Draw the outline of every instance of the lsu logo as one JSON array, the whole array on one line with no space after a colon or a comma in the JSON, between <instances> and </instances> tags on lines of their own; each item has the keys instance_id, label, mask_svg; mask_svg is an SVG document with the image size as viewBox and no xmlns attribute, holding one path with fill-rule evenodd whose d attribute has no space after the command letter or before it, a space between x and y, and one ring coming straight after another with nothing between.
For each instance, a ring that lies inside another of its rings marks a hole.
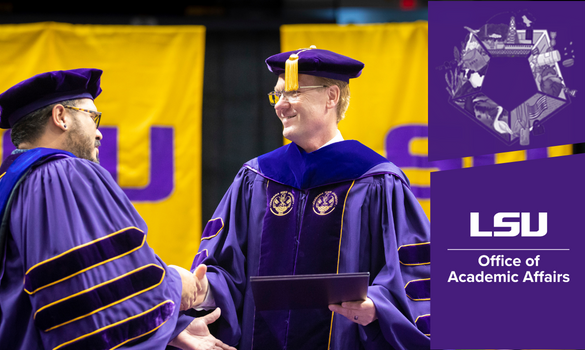
<instances>
[{"instance_id":1,"label":"lsu logo","mask_svg":"<svg viewBox=\"0 0 585 350\"><path fill-rule=\"evenodd\" d=\"M290 192L286 191L281 191L273 196L270 202L270 209L273 214L279 216L283 216L287 214L292 210L294 202L294 197Z\"/></svg>"},{"instance_id":2,"label":"lsu logo","mask_svg":"<svg viewBox=\"0 0 585 350\"><path fill-rule=\"evenodd\" d=\"M539 225L537 231L532 231L530 225L530 213L526 212L499 212L494 215L493 220L493 228L507 228L507 231L500 230L498 231L480 231L479 226L479 212L470 212L470 237L514 237L520 235L523 237L541 237L546 235L548 231L547 225L548 221L547 214L546 212L538 212L538 221Z\"/></svg>"},{"instance_id":3,"label":"lsu logo","mask_svg":"<svg viewBox=\"0 0 585 350\"><path fill-rule=\"evenodd\" d=\"M335 208L338 202L337 196L334 192L330 191L325 191L316 197L313 202L313 210L316 214L321 215L326 215L332 212Z\"/></svg>"}]
</instances>

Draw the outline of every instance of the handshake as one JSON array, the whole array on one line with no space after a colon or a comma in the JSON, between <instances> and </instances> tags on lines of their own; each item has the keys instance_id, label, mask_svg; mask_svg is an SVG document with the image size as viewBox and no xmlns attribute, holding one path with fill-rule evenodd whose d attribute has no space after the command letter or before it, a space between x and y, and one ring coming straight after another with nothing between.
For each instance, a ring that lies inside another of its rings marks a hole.
<instances>
[{"instance_id":1,"label":"handshake","mask_svg":"<svg viewBox=\"0 0 585 350\"><path fill-rule=\"evenodd\" d=\"M211 335L207 326L217 320L220 316L221 312L217 307L213 312L202 317L196 318L175 338L168 344L186 350L209 350L213 349L234 350L236 349L225 344ZM177 271L181 277L182 283L182 290L180 310L183 311L193 308L201 304L206 298L208 291L208 280L206 276L207 266L202 264L197 267L193 273L183 268L176 266L169 266Z\"/></svg>"},{"instance_id":2,"label":"handshake","mask_svg":"<svg viewBox=\"0 0 585 350\"><path fill-rule=\"evenodd\" d=\"M195 269L194 273L175 265L168 266L173 268L180 274L182 282L182 292L180 310L183 311L193 308L201 304L204 300L207 294L208 288L208 281L206 275L207 269L206 265L201 264Z\"/></svg>"}]
</instances>

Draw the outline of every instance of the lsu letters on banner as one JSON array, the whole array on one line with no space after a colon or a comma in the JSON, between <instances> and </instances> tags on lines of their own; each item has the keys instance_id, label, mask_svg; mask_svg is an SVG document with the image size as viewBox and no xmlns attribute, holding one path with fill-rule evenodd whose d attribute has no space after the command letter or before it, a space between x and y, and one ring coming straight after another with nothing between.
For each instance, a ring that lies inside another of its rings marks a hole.
<instances>
[{"instance_id":1,"label":"lsu letters on banner","mask_svg":"<svg viewBox=\"0 0 585 350\"><path fill-rule=\"evenodd\" d=\"M0 25L0 90L4 91L13 85L36 74L48 71L81 68L98 68L103 70L102 83L103 92L96 101L99 111L103 113L100 130L104 136L100 150L100 161L124 190L148 225L148 243L166 263L189 267L201 233L201 114L205 36L205 28L201 26L156 26L76 25L47 22L21 25ZM2 156L7 157L13 148L8 131L2 131Z\"/></svg>"}]
</instances>

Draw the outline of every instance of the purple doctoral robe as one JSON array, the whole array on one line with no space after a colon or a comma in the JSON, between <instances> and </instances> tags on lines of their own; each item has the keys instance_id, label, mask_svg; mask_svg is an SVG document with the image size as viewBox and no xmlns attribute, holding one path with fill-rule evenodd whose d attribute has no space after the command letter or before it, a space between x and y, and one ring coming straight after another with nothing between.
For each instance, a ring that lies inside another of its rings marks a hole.
<instances>
[{"instance_id":1,"label":"purple doctoral robe","mask_svg":"<svg viewBox=\"0 0 585 350\"><path fill-rule=\"evenodd\" d=\"M356 141L344 141L332 144L308 154L293 143L247 162L241 169L204 230L199 250L194 260L192 269L201 263L208 265L208 277L215 304L223 310L215 335L223 341L240 349L430 349L430 223L411 191L405 175L388 160ZM255 311L249 276L313 274L318 273L346 273L350 272L370 272L368 296L376 306L378 319L366 326L362 326L326 309L271 311Z\"/></svg>"},{"instance_id":2,"label":"purple doctoral robe","mask_svg":"<svg viewBox=\"0 0 585 350\"><path fill-rule=\"evenodd\" d=\"M146 243L147 226L126 196L107 171L97 164L62 153L37 159L28 175L14 191L12 203L7 216L9 229L5 237L5 249L0 255L2 262L0 272L0 347L4 349L146 349L161 349L193 320L190 316L179 316L182 284L179 274L173 268L168 268ZM23 165L23 160L49 150L40 148L9 156L1 168L0 191L6 191L10 174Z\"/></svg>"}]
</instances>

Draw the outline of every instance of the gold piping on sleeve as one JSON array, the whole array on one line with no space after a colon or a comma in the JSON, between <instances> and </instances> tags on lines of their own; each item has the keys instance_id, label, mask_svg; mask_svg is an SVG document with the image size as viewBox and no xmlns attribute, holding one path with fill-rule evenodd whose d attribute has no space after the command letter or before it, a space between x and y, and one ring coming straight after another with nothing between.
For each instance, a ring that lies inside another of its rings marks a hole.
<instances>
[{"instance_id":1,"label":"gold piping on sleeve","mask_svg":"<svg viewBox=\"0 0 585 350\"><path fill-rule=\"evenodd\" d=\"M202 238L201 240L207 240L215 237L222 231L224 227L224 223L222 218L220 217L216 218L215 218L208 221L208 223L215 220L221 220L222 227L221 225L221 227L214 235L207 237Z\"/></svg>"},{"instance_id":2,"label":"gold piping on sleeve","mask_svg":"<svg viewBox=\"0 0 585 350\"><path fill-rule=\"evenodd\" d=\"M415 246L420 245L424 245L429 244L430 246L430 242L422 242L424 243L409 244L403 245L399 247L397 251L399 252L402 247ZM406 264L399 260L400 264L406 266L415 266L428 265L431 263L429 262L413 264Z\"/></svg>"},{"instance_id":3,"label":"gold piping on sleeve","mask_svg":"<svg viewBox=\"0 0 585 350\"><path fill-rule=\"evenodd\" d=\"M205 252L205 256L204 259L208 257L209 256L208 251L208 249L203 249L201 252L197 253L195 257L198 257L196 256Z\"/></svg>"},{"instance_id":4,"label":"gold piping on sleeve","mask_svg":"<svg viewBox=\"0 0 585 350\"><path fill-rule=\"evenodd\" d=\"M108 284L125 277L131 274L144 269L151 266L155 266L163 271L160 281L156 284L140 291L134 293L128 296L97 309L91 312L60 324L43 331L48 332L55 329L70 323L81 319L91 315L129 299L143 293L148 291L160 285L164 279L166 272L162 267L156 264L148 264L120 276L79 292L67 297L56 301L44 306L36 311L33 318L36 319L37 313L53 305L57 304L74 297L91 291L100 287Z\"/></svg>"},{"instance_id":5,"label":"gold piping on sleeve","mask_svg":"<svg viewBox=\"0 0 585 350\"><path fill-rule=\"evenodd\" d=\"M414 323L415 323L415 326L417 322L420 317L426 317L431 315L429 314L425 314L423 315L419 315L416 319ZM426 336L430 337L430 334L428 334L422 333Z\"/></svg>"},{"instance_id":6,"label":"gold piping on sleeve","mask_svg":"<svg viewBox=\"0 0 585 350\"><path fill-rule=\"evenodd\" d=\"M74 339L59 345L52 350L56 350L64 346L80 340L102 331L116 326L123 323L139 317L154 310L162 305L171 302L174 306L174 302L171 300L167 300L156 305L150 309L138 314L104 327L98 329L94 331ZM153 329L138 336L127 340L121 343L110 349L111 350L118 348L126 343L155 331L166 323L168 320L163 322L159 325Z\"/></svg>"},{"instance_id":7,"label":"gold piping on sleeve","mask_svg":"<svg viewBox=\"0 0 585 350\"><path fill-rule=\"evenodd\" d=\"M102 265L106 263L127 255L141 248L144 244L146 240L146 236L143 231L136 227L128 227L108 235L75 247L68 250L56 256L38 263L33 266L26 271L25 276L31 271L35 268L50 261L54 260L71 252L84 247L105 239L130 229L135 229L143 233L143 240L139 246L131 250L124 253L88 267L54 282L48 284L43 286L36 289L31 292L25 289L24 287L24 291L30 295L31 295L43 289L61 282L89 270Z\"/></svg>"},{"instance_id":8,"label":"gold piping on sleeve","mask_svg":"<svg viewBox=\"0 0 585 350\"><path fill-rule=\"evenodd\" d=\"M406 289L408 285L412 282L421 281L429 280L430 282L430 278L426 278L422 279L417 279L409 281L405 286L404 289ZM406 293L407 297L412 300L415 301L429 301L432 299L428 298L420 299L415 299L408 295L408 293Z\"/></svg>"}]
</instances>

